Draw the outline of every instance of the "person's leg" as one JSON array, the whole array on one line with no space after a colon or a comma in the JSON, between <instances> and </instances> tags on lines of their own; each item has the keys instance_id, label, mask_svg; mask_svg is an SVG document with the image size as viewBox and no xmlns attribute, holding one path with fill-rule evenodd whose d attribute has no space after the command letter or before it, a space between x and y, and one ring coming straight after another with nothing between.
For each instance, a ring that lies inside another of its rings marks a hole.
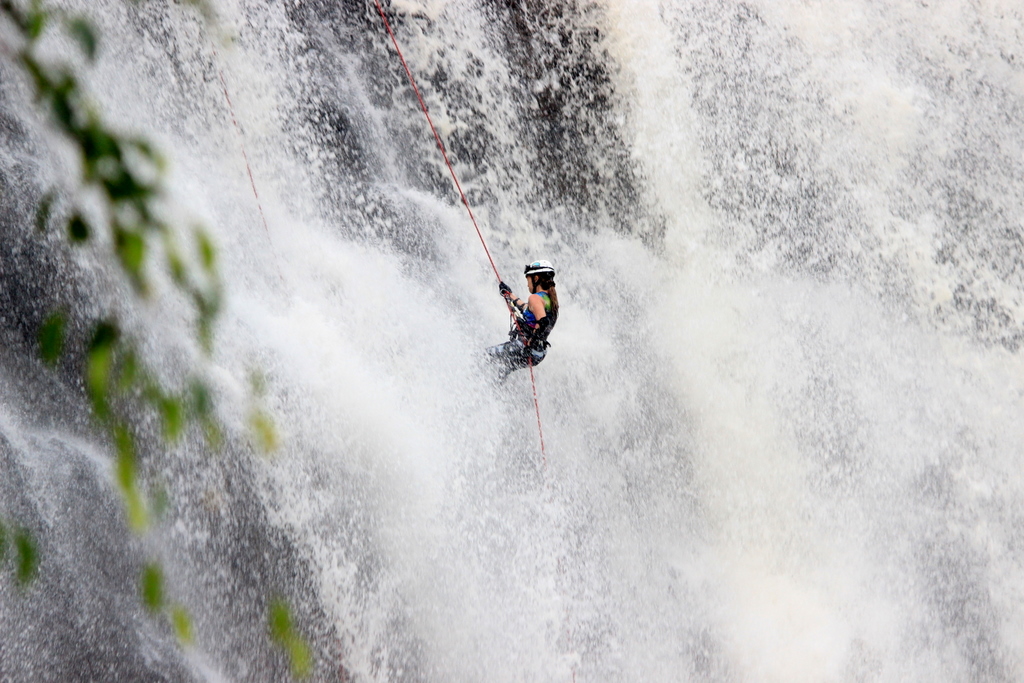
<instances>
[{"instance_id":1,"label":"person's leg","mask_svg":"<svg viewBox=\"0 0 1024 683\"><path fill-rule=\"evenodd\" d=\"M502 373L501 378L503 379L513 371L527 367L528 363L527 356L528 352L520 340L516 339L505 343L485 349L485 351L490 359L500 368Z\"/></svg>"}]
</instances>

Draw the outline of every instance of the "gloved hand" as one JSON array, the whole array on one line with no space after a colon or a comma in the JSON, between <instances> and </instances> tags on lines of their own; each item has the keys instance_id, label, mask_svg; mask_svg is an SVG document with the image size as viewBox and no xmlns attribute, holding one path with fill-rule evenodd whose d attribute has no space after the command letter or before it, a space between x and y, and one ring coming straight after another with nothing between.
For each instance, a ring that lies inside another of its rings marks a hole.
<instances>
[{"instance_id":1,"label":"gloved hand","mask_svg":"<svg viewBox=\"0 0 1024 683\"><path fill-rule=\"evenodd\" d=\"M503 298L507 299L511 297L512 291L509 286L502 281L500 281L498 286L499 292Z\"/></svg>"}]
</instances>

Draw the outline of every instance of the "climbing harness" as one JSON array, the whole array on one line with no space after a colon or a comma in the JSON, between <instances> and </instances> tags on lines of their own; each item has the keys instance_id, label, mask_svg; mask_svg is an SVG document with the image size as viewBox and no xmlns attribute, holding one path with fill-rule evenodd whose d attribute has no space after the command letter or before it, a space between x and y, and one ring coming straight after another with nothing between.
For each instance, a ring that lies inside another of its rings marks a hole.
<instances>
[{"instance_id":1,"label":"climbing harness","mask_svg":"<svg viewBox=\"0 0 1024 683\"><path fill-rule=\"evenodd\" d=\"M498 281L502 281L478 224L448 156L444 145L433 123L426 105L379 0L374 0L378 12L389 35L430 128L438 148L445 162L462 202L466 209L494 273ZM542 456L542 464L546 469L546 452L532 359L528 364L529 369ZM513 319L522 332L522 325L516 317L513 311L514 307L510 302L506 301Z\"/></svg>"}]
</instances>

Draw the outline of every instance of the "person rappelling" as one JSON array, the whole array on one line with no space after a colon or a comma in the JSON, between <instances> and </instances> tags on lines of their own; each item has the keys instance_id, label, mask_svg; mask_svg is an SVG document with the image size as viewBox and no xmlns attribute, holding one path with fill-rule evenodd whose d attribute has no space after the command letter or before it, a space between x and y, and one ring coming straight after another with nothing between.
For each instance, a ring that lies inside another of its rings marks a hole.
<instances>
[{"instance_id":1,"label":"person rappelling","mask_svg":"<svg viewBox=\"0 0 1024 683\"><path fill-rule=\"evenodd\" d=\"M545 260L539 260L525 266L524 273L530 293L525 303L513 294L510 287L503 282L499 282L499 292L508 304L513 317L508 342L486 349L489 358L500 367L502 380L514 371L538 364L545 359L549 344L547 339L557 320L559 307L554 278L555 271L551 263Z\"/></svg>"},{"instance_id":2,"label":"person rappelling","mask_svg":"<svg viewBox=\"0 0 1024 683\"><path fill-rule=\"evenodd\" d=\"M499 291L506 300L513 317L513 326L509 342L487 349L488 356L495 361L501 369L503 380L514 370L529 367L544 359L548 345L547 338L557 319L558 303L554 280L555 270L548 261L535 261L526 267L525 272L530 290L530 295L525 305L514 296L509 287L502 282L485 240L461 185L414 78L379 0L375 1L378 12L397 53L453 181L496 277L499 281ZM534 383L533 400L536 413L542 458L546 455L536 388Z\"/></svg>"}]
</instances>

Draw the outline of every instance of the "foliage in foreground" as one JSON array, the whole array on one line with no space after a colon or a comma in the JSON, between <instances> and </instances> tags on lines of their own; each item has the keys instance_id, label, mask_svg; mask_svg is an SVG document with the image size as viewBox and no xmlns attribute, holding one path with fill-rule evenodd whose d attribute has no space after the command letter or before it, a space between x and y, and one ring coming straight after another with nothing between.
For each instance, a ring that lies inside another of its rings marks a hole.
<instances>
[{"instance_id":1,"label":"foliage in foreground","mask_svg":"<svg viewBox=\"0 0 1024 683\"><path fill-rule=\"evenodd\" d=\"M8 526L0 519L0 565L9 566L12 570L17 583L22 588L26 587L35 577L38 571L39 559L36 543L31 533L26 529L16 529Z\"/></svg>"},{"instance_id":2,"label":"foliage in foreground","mask_svg":"<svg viewBox=\"0 0 1024 683\"><path fill-rule=\"evenodd\" d=\"M143 138L118 132L109 127L89 100L73 68L67 63L50 64L38 55L38 43L48 30L63 31L75 40L87 64L95 61L100 38L87 19L48 9L38 0L22 10L10 0L0 0L0 14L12 22L22 42L12 54L32 82L36 105L79 154L81 173L74 187L48 191L39 202L36 225L42 233L58 223L70 244L105 251L141 302L152 298L152 274L162 272L191 307L196 341L207 359L213 350L214 323L222 304L215 245L200 226L192 228L193 255L186 259L173 230L161 217L165 161L156 149ZM117 312L90 323L82 376L93 414L114 448L116 478L131 529L144 534L156 512L167 505L162 495L147 492L139 474L139 432L128 417L141 409L156 413L161 425L160 438L167 448L174 447L191 427L199 430L214 450L220 445L223 432L214 410L213 392L202 372L192 372L180 390L166 390L147 366ZM166 600L162 567L154 560L142 569L139 581L140 600L150 612L165 616L182 644L190 644L194 638L191 620L184 607ZM273 600L270 617L270 637L288 652L295 675L306 675L312 663L309 648L293 628L289 608L283 601ZM0 519L0 563L6 563L10 544L16 580L24 587L36 576L40 561L35 540L27 530L9 531ZM57 310L46 319L38 332L40 358L50 366L58 365L67 352L68 316ZM256 445L271 451L278 441L272 420L259 408L249 417ZM88 212L80 208L84 196L100 200L101 210ZM59 197L71 196L65 211L58 211ZM195 2L209 19L212 15L204 2Z\"/></svg>"}]
</instances>

